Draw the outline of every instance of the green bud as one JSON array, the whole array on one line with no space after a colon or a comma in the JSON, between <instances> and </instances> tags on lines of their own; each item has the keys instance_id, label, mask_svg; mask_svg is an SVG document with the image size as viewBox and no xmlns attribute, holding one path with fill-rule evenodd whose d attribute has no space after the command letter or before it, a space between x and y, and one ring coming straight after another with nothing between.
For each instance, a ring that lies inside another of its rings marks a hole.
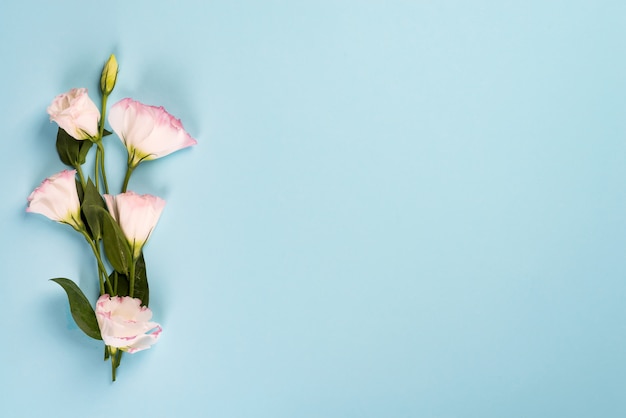
<instances>
[{"instance_id":1,"label":"green bud","mask_svg":"<svg viewBox=\"0 0 626 418\"><path fill-rule=\"evenodd\" d=\"M104 66L101 77L100 84L101 90L104 95L109 95L112 91L115 85L117 77L118 69L118 63L113 53L108 60Z\"/></svg>"}]
</instances>

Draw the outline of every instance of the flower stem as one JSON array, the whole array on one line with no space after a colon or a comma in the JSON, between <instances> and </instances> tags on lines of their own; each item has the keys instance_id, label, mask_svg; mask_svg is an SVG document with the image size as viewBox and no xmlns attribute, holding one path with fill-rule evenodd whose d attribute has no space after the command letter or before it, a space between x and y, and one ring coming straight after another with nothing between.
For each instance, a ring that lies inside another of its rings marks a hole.
<instances>
[{"instance_id":1,"label":"flower stem","mask_svg":"<svg viewBox=\"0 0 626 418\"><path fill-rule=\"evenodd\" d=\"M112 375L112 381L115 382L116 380L116 371L115 356L113 356L111 357Z\"/></svg>"},{"instance_id":2,"label":"flower stem","mask_svg":"<svg viewBox=\"0 0 626 418\"><path fill-rule=\"evenodd\" d=\"M99 139L103 138L105 118L106 112L106 108L108 96L108 94L104 94L102 95L101 108L101 115L99 127Z\"/></svg>"},{"instance_id":3,"label":"flower stem","mask_svg":"<svg viewBox=\"0 0 626 418\"><path fill-rule=\"evenodd\" d=\"M114 290L109 280L107 280L108 278L107 272L102 260L101 251L100 253L100 248L95 241L94 246L96 252L95 254L98 261L99 270L102 277L101 281L102 281L106 282L108 294L112 296L116 295L116 291L114 294Z\"/></svg>"},{"instance_id":4,"label":"flower stem","mask_svg":"<svg viewBox=\"0 0 626 418\"><path fill-rule=\"evenodd\" d=\"M135 274L135 272L137 259L133 258L133 259L130 266L129 277L129 295L131 298L134 297Z\"/></svg>"},{"instance_id":5,"label":"flower stem","mask_svg":"<svg viewBox=\"0 0 626 418\"><path fill-rule=\"evenodd\" d=\"M80 182L84 192L85 189L86 187L86 184L84 176L81 165L76 165L75 167L79 176Z\"/></svg>"},{"instance_id":6,"label":"flower stem","mask_svg":"<svg viewBox=\"0 0 626 418\"><path fill-rule=\"evenodd\" d=\"M98 169L100 169L102 176L104 186L104 190L108 195L108 185L106 177L104 159L105 155L104 148L102 145L102 141L104 133L104 128L108 95L109 94L103 94L101 104L101 115L99 123L99 131L98 136L95 142L97 146L96 158L95 171L96 183L96 187L98 190Z\"/></svg>"},{"instance_id":7,"label":"flower stem","mask_svg":"<svg viewBox=\"0 0 626 418\"><path fill-rule=\"evenodd\" d=\"M100 169L102 177L104 188L105 193L107 194L109 193L108 189L108 185L105 168L105 150L101 140L96 143L96 144L101 155L100 164Z\"/></svg>"},{"instance_id":8,"label":"flower stem","mask_svg":"<svg viewBox=\"0 0 626 418\"><path fill-rule=\"evenodd\" d=\"M116 381L116 371L119 366L121 362L123 351L115 347L109 346L105 346L105 361L110 355L111 362L112 382Z\"/></svg>"},{"instance_id":9,"label":"flower stem","mask_svg":"<svg viewBox=\"0 0 626 418\"><path fill-rule=\"evenodd\" d=\"M116 370L119 365L119 359L117 355L118 351L116 347L107 346L108 351L109 349L111 361L112 381L115 382L116 380Z\"/></svg>"},{"instance_id":10,"label":"flower stem","mask_svg":"<svg viewBox=\"0 0 626 418\"><path fill-rule=\"evenodd\" d=\"M105 280L107 285L107 289L110 295L113 295L113 289L110 282L106 279L107 275L98 246L97 245L97 241L94 242L84 228L77 230L84 236L86 240L89 244L96 259L98 264L98 273L100 288L100 295L105 294Z\"/></svg>"},{"instance_id":11,"label":"flower stem","mask_svg":"<svg viewBox=\"0 0 626 418\"><path fill-rule=\"evenodd\" d=\"M98 171L100 164L101 166L100 159L100 147L97 147L96 151L94 169L95 184L95 188L99 191L99 178Z\"/></svg>"},{"instance_id":12,"label":"flower stem","mask_svg":"<svg viewBox=\"0 0 626 418\"><path fill-rule=\"evenodd\" d=\"M116 296L118 293L118 282L119 276L116 272L116 274L114 274L114 278L113 291Z\"/></svg>"},{"instance_id":13,"label":"flower stem","mask_svg":"<svg viewBox=\"0 0 626 418\"><path fill-rule=\"evenodd\" d=\"M128 184L131 176L136 166L131 165L130 161L127 166L127 168L122 188L122 193L125 193L127 190Z\"/></svg>"}]
</instances>

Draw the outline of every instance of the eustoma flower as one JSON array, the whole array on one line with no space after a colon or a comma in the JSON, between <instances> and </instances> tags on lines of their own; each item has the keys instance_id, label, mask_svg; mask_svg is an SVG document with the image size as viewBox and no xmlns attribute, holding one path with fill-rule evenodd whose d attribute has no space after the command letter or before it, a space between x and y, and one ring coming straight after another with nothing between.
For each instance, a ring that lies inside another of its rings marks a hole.
<instances>
[{"instance_id":1,"label":"eustoma flower","mask_svg":"<svg viewBox=\"0 0 626 418\"><path fill-rule=\"evenodd\" d=\"M104 198L110 213L115 220L120 226L125 236L131 247L134 259L138 258L144 245L148 239L152 231L156 225L165 205L165 201L157 196L149 195L139 195L130 191L113 196L105 194Z\"/></svg>"},{"instance_id":2,"label":"eustoma flower","mask_svg":"<svg viewBox=\"0 0 626 418\"><path fill-rule=\"evenodd\" d=\"M75 177L76 175L76 170L65 170L46 179L32 192L28 198L28 203L27 212L38 213L43 215L55 221L68 224L78 230L84 227L80 217L80 202L78 197Z\"/></svg>"},{"instance_id":3,"label":"eustoma flower","mask_svg":"<svg viewBox=\"0 0 626 418\"><path fill-rule=\"evenodd\" d=\"M52 103L47 109L51 121L55 122L72 137L78 140L83 140L93 138L97 136L99 131L98 123L100 118L100 112L94 102L89 98L87 89L83 88L76 88L57 96Z\"/></svg>"},{"instance_id":4,"label":"eustoma flower","mask_svg":"<svg viewBox=\"0 0 626 418\"><path fill-rule=\"evenodd\" d=\"M141 305L141 299L117 296L111 297L107 294L103 294L96 303L96 317L103 341L108 346L132 353L146 349L157 342L162 330L158 323L150 322L153 312L148 308Z\"/></svg>"},{"instance_id":5,"label":"eustoma flower","mask_svg":"<svg viewBox=\"0 0 626 418\"><path fill-rule=\"evenodd\" d=\"M164 108L146 105L132 99L126 98L113 105L109 112L108 120L113 130L121 139L128 151L128 161L129 167L135 167L141 162L156 159L197 143L184 129L180 121L167 112Z\"/></svg>"}]
</instances>

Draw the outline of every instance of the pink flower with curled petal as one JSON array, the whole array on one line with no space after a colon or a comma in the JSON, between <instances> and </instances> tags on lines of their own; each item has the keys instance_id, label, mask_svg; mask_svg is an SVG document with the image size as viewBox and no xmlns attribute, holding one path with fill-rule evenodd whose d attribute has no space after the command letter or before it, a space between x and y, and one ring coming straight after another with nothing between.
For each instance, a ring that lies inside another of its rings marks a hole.
<instances>
[{"instance_id":1,"label":"pink flower with curled petal","mask_svg":"<svg viewBox=\"0 0 626 418\"><path fill-rule=\"evenodd\" d=\"M165 205L165 201L157 196L149 195L139 195L130 191L113 196L105 194L104 198L108 208L112 216L120 226L125 236L131 247L135 260L139 257L142 248L147 241L157 223Z\"/></svg>"},{"instance_id":2,"label":"pink flower with curled petal","mask_svg":"<svg viewBox=\"0 0 626 418\"><path fill-rule=\"evenodd\" d=\"M160 158L181 149L197 144L196 140L191 137L184 129L180 121L171 115L162 107L149 106L129 98L125 98L112 106L109 112L108 120L113 130L120 138L127 149L129 165L135 167L141 162Z\"/></svg>"},{"instance_id":3,"label":"pink flower with curled petal","mask_svg":"<svg viewBox=\"0 0 626 418\"><path fill-rule=\"evenodd\" d=\"M100 117L100 112L94 102L89 98L87 89L83 88L75 88L65 93L57 96L52 103L47 109L51 121L55 122L72 137L78 140L83 140L93 138L97 136L99 132L98 125Z\"/></svg>"},{"instance_id":4,"label":"pink flower with curled petal","mask_svg":"<svg viewBox=\"0 0 626 418\"><path fill-rule=\"evenodd\" d=\"M149 308L141 305L141 299L117 296L111 297L106 293L97 300L95 313L102 338L106 345L131 353L149 348L158 341L162 330L161 326L155 322L151 322L152 312Z\"/></svg>"},{"instance_id":5,"label":"pink flower with curled petal","mask_svg":"<svg viewBox=\"0 0 626 418\"><path fill-rule=\"evenodd\" d=\"M54 221L68 224L76 229L80 229L84 227L83 223L80 216L80 202L78 196L76 184L76 170L65 170L52 176L43 181L28 197L28 204L26 211L43 215Z\"/></svg>"}]
</instances>

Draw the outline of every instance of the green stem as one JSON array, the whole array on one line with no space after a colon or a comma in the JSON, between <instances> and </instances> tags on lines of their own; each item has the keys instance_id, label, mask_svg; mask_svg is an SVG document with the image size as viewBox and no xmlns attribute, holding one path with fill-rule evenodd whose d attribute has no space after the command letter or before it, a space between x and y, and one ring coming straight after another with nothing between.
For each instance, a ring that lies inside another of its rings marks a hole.
<instances>
[{"instance_id":1,"label":"green stem","mask_svg":"<svg viewBox=\"0 0 626 418\"><path fill-rule=\"evenodd\" d=\"M113 347L109 347L110 353L112 372L112 382L116 381L116 370L118 365L119 365L116 361L117 353L117 349Z\"/></svg>"},{"instance_id":2,"label":"green stem","mask_svg":"<svg viewBox=\"0 0 626 418\"><path fill-rule=\"evenodd\" d=\"M96 190L100 191L99 190L99 178L98 171L100 164L100 147L97 147L96 152L94 170L95 184Z\"/></svg>"},{"instance_id":3,"label":"green stem","mask_svg":"<svg viewBox=\"0 0 626 418\"><path fill-rule=\"evenodd\" d=\"M113 290L110 282L105 278L107 277L106 270L104 266L100 252L96 244L98 242L94 242L84 228L78 229L83 235L91 247L98 264L98 273L100 289L100 295L105 294L105 281L106 281L108 293L112 296L113 294Z\"/></svg>"},{"instance_id":4,"label":"green stem","mask_svg":"<svg viewBox=\"0 0 626 418\"><path fill-rule=\"evenodd\" d=\"M105 346L105 350L110 356L111 361L112 381L116 381L116 371L119 366L121 362L123 351L114 347L110 346Z\"/></svg>"},{"instance_id":5,"label":"green stem","mask_svg":"<svg viewBox=\"0 0 626 418\"><path fill-rule=\"evenodd\" d=\"M137 259L133 258L133 259L131 263L129 274L129 295L131 298L134 297L134 292L135 274L135 270Z\"/></svg>"},{"instance_id":6,"label":"green stem","mask_svg":"<svg viewBox=\"0 0 626 418\"><path fill-rule=\"evenodd\" d=\"M99 189L98 184L98 169L102 174L102 178L103 180L105 193L109 194L108 193L108 184L106 178L105 168L104 163L104 155L105 157L104 148L102 145L102 140L104 133L104 128L106 112L106 108L108 96L107 94L103 94L101 104L101 115L99 125L99 131L98 136L95 141L97 148L96 154L95 173L95 181L96 189L100 190Z\"/></svg>"},{"instance_id":7,"label":"green stem","mask_svg":"<svg viewBox=\"0 0 626 418\"><path fill-rule=\"evenodd\" d=\"M75 166L75 167L79 176L80 182L83 189L84 191L86 187L86 184L84 176L81 165L80 165Z\"/></svg>"},{"instance_id":8,"label":"green stem","mask_svg":"<svg viewBox=\"0 0 626 418\"><path fill-rule=\"evenodd\" d=\"M101 140L96 143L96 144L101 155L100 164L102 166L100 166L105 193L107 194L109 193L108 188L108 183L106 175L105 166L105 150Z\"/></svg>"},{"instance_id":9,"label":"green stem","mask_svg":"<svg viewBox=\"0 0 626 418\"><path fill-rule=\"evenodd\" d=\"M99 130L99 139L103 139L104 128L104 124L106 112L106 107L107 103L108 95L104 94L102 95L101 110L101 114Z\"/></svg>"},{"instance_id":10,"label":"green stem","mask_svg":"<svg viewBox=\"0 0 626 418\"><path fill-rule=\"evenodd\" d=\"M100 248L97 244L97 240L94 244L94 247L96 252L95 254L98 261L99 269L102 276L102 281L106 282L108 292L110 296L112 296L116 295L116 293L112 287L111 283L106 279L108 279L108 275L103 263Z\"/></svg>"},{"instance_id":11,"label":"green stem","mask_svg":"<svg viewBox=\"0 0 626 418\"><path fill-rule=\"evenodd\" d=\"M136 166L132 166L130 162L127 164L127 168L122 188L122 193L125 193L127 190L128 184L131 176Z\"/></svg>"},{"instance_id":12,"label":"green stem","mask_svg":"<svg viewBox=\"0 0 626 418\"><path fill-rule=\"evenodd\" d=\"M119 276L116 272L116 274L114 274L114 279L113 290L115 295L119 294L118 293L118 280Z\"/></svg>"}]
</instances>

